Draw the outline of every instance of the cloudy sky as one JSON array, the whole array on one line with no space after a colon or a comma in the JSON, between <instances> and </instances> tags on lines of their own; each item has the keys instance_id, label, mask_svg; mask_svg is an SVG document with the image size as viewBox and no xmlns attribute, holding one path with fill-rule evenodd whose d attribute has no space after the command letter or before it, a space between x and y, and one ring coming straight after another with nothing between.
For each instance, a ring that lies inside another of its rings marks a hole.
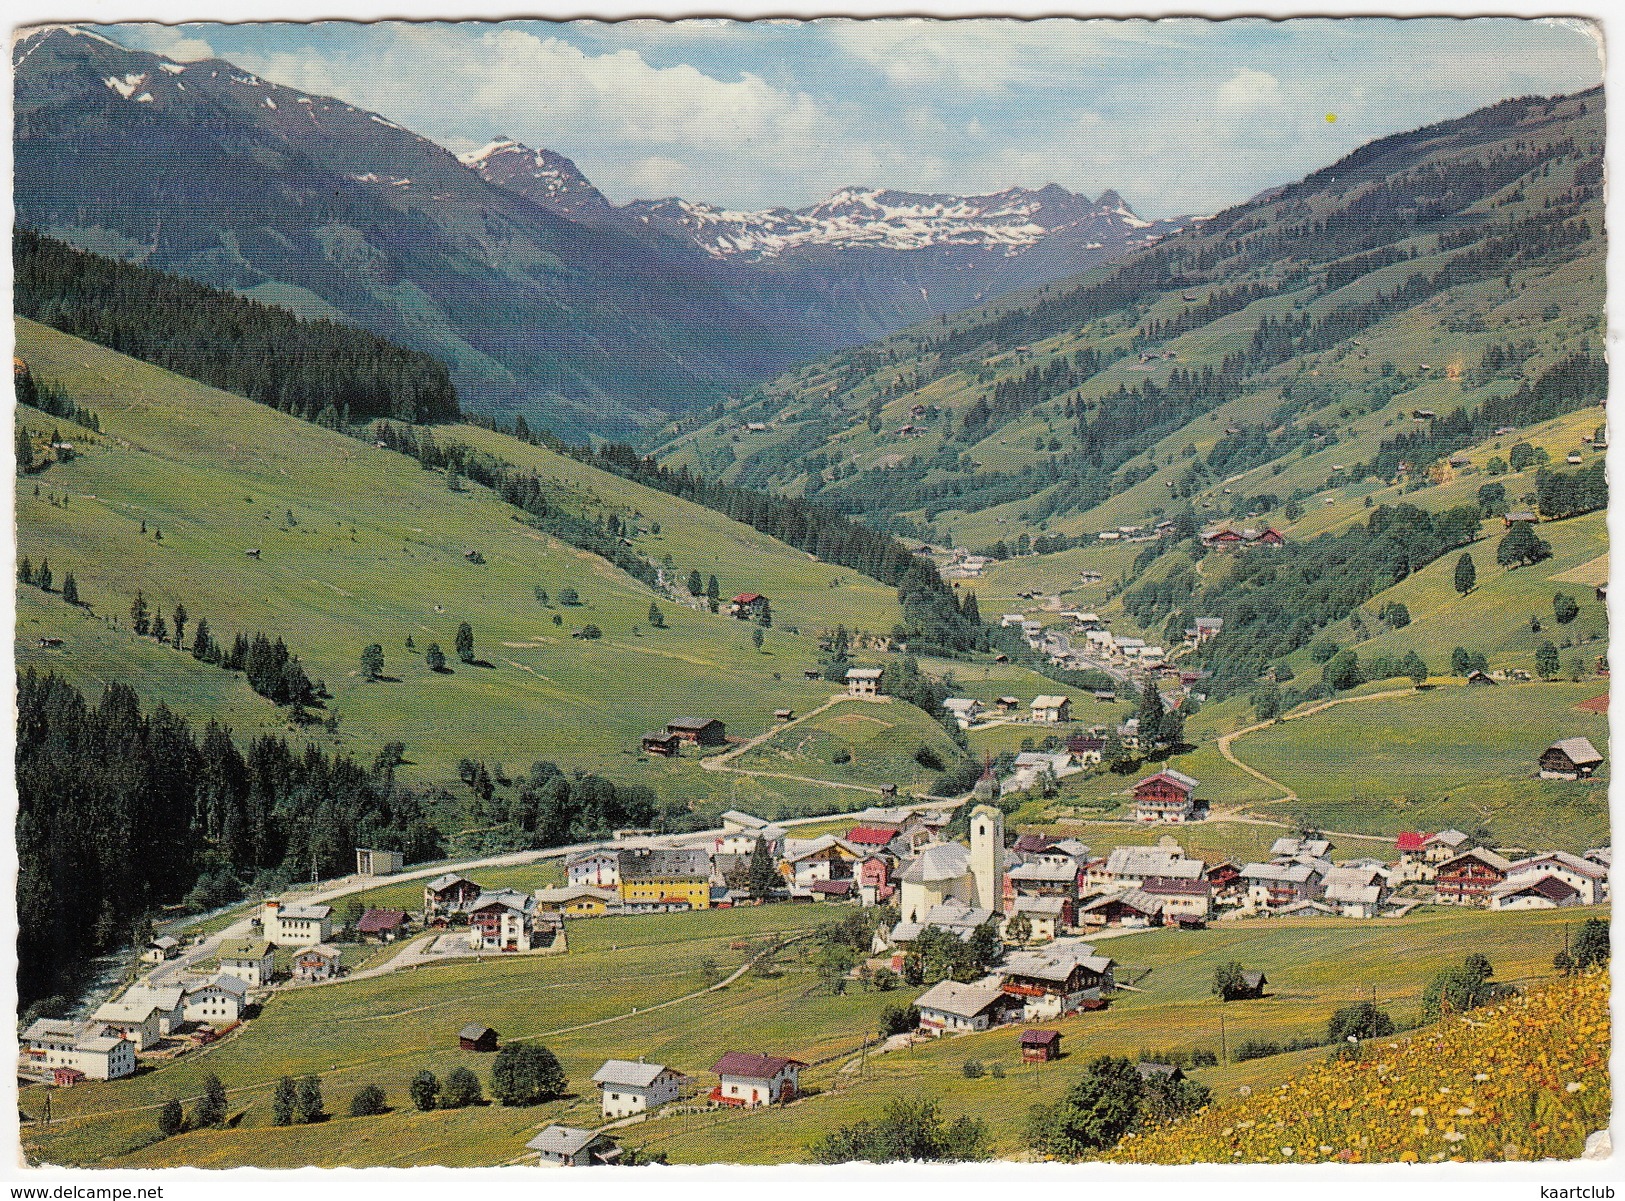
<instances>
[{"instance_id":1,"label":"cloudy sky","mask_svg":"<svg viewBox=\"0 0 1625 1201\"><path fill-rule=\"evenodd\" d=\"M1597 45L1584 25L1557 20L1360 18L1348 20L1003 21L827 20L810 23L693 21L190 25L103 26L116 40L183 60L224 57L274 81L365 107L461 152L501 134L568 155L615 202L674 194L734 207L802 206L845 184L968 193L1053 182L1092 195L1113 187L1146 217L1210 212L1318 168L1373 138L1458 115L1505 97L1589 88L1603 78Z\"/></svg>"}]
</instances>

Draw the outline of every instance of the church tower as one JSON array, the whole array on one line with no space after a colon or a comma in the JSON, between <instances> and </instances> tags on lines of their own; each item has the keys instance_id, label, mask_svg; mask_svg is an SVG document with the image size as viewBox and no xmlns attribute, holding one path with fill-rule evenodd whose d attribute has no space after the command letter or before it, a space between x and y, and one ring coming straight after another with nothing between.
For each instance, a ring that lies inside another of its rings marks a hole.
<instances>
[{"instance_id":1,"label":"church tower","mask_svg":"<svg viewBox=\"0 0 1625 1201\"><path fill-rule=\"evenodd\" d=\"M1002 812L993 805L979 804L972 809L969 820L971 845L970 866L973 883L973 906L998 913L1002 910L1004 883L1004 833Z\"/></svg>"}]
</instances>

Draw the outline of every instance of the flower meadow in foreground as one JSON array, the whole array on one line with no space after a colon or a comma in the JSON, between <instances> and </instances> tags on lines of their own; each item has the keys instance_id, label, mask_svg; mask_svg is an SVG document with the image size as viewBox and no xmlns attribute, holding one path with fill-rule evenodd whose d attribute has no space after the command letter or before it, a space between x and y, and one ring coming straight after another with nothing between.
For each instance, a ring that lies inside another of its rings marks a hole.
<instances>
[{"instance_id":1,"label":"flower meadow in foreground","mask_svg":"<svg viewBox=\"0 0 1625 1201\"><path fill-rule=\"evenodd\" d=\"M1589 1134L1608 1125L1610 1109L1608 975L1598 970L1440 1023L1401 1040L1377 1039L1363 1044L1359 1058L1311 1065L1269 1092L1218 1103L1182 1122L1128 1137L1105 1158L1138 1163L1285 1162L1418 1162L1559 1159L1579 1158Z\"/></svg>"}]
</instances>

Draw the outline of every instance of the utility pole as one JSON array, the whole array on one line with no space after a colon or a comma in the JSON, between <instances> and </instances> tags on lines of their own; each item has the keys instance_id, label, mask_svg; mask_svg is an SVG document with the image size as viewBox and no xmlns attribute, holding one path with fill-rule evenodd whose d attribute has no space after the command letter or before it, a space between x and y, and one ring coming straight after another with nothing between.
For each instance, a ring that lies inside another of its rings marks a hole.
<instances>
[{"instance_id":1,"label":"utility pole","mask_svg":"<svg viewBox=\"0 0 1625 1201\"><path fill-rule=\"evenodd\" d=\"M1226 1036L1224 1012L1222 1007L1220 1011L1221 1045L1221 1064L1228 1065L1227 1041Z\"/></svg>"}]
</instances>

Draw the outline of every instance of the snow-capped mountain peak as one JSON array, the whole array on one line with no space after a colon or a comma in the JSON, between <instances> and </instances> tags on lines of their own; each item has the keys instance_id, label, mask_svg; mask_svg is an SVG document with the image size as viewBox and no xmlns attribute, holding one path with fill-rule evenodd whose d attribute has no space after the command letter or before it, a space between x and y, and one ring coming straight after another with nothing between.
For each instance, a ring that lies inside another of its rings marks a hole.
<instances>
[{"instance_id":1,"label":"snow-capped mountain peak","mask_svg":"<svg viewBox=\"0 0 1625 1201\"><path fill-rule=\"evenodd\" d=\"M612 206L569 158L547 149L533 149L516 140L500 135L481 148L457 156L460 162L478 172L488 182L520 194L543 206L565 214L607 213Z\"/></svg>"},{"instance_id":2,"label":"snow-capped mountain peak","mask_svg":"<svg viewBox=\"0 0 1625 1201\"><path fill-rule=\"evenodd\" d=\"M635 201L622 210L674 235L691 240L713 257L771 258L809 246L864 247L905 250L960 246L1001 249L1006 254L1020 254L1061 231L1091 234L1090 248L1114 241L1149 241L1168 232L1167 224L1148 221L1135 214L1114 191L1095 201L1051 183L1040 189L1016 188L980 195L917 193L851 186L840 188L824 200L804 208L737 211L681 200ZM1139 232L1166 226L1152 235Z\"/></svg>"}]
</instances>

